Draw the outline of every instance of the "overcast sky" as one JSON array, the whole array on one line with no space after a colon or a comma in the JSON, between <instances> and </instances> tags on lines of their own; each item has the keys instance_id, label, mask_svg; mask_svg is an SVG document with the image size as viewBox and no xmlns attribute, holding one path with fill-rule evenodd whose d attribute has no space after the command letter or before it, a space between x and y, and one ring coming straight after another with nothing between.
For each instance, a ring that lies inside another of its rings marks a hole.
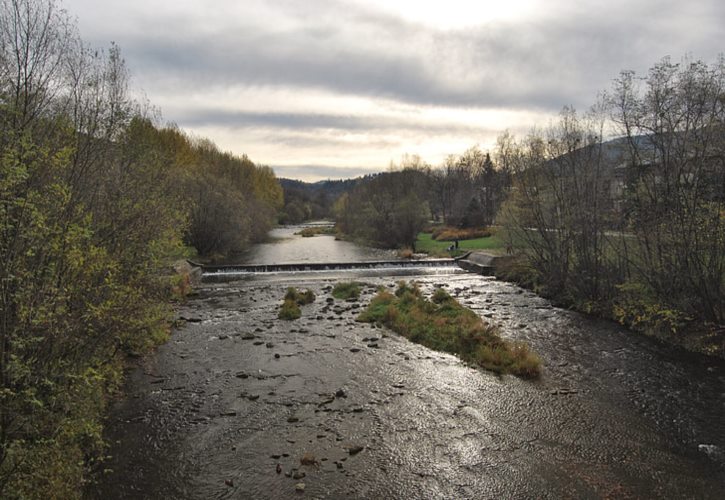
<instances>
[{"instance_id":1,"label":"overcast sky","mask_svg":"<svg viewBox=\"0 0 725 500\"><path fill-rule=\"evenodd\" d=\"M434 166L474 145L489 149L503 130L523 134L534 126L545 126L565 104L584 111L624 68L642 73L666 55L678 62L686 53L711 63L724 50L725 3L721 0L400 0L102 0L63 0L63 5L78 21L82 38L94 46L107 47L111 41L118 43L132 74L132 84L161 109L164 119L194 134L210 138L222 148L274 167L279 176L312 180L349 177L385 169L391 161L399 162L403 154L417 154Z\"/></svg>"}]
</instances>

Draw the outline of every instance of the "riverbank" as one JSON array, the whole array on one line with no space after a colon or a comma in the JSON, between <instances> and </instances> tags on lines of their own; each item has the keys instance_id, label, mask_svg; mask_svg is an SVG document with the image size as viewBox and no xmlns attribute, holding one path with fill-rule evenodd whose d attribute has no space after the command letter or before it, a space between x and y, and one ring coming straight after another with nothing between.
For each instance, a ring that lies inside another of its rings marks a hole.
<instances>
[{"instance_id":1,"label":"riverbank","mask_svg":"<svg viewBox=\"0 0 725 500\"><path fill-rule=\"evenodd\" d=\"M630 329L633 333L647 336L694 353L725 359L725 328L706 325L702 322L691 320L675 330L670 323L660 324L653 322L642 321L637 329L630 323L617 316L613 309L617 305L607 303L593 304L568 300L563 294L549 292L548 288L539 286L536 275L526 262L526 257L520 254L506 259L500 259L494 269L495 277L513 283L535 292L545 298L551 300L558 305L591 316L617 322Z\"/></svg>"}]
</instances>

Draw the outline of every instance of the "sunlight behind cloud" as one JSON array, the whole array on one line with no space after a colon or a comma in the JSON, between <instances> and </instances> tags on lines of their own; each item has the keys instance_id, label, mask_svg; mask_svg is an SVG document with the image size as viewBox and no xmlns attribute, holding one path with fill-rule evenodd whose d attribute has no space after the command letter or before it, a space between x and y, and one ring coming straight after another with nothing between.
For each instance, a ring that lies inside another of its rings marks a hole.
<instances>
[{"instance_id":1,"label":"sunlight behind cloud","mask_svg":"<svg viewBox=\"0 0 725 500\"><path fill-rule=\"evenodd\" d=\"M484 150L493 150L498 135L506 128L517 134L525 134L532 125L546 120L548 115L526 110L498 108L469 108L413 105L387 99L321 92L313 89L294 89L263 87L232 87L188 95L184 101L178 96L170 95L160 102L169 116L175 116L180 126L196 135L210 137L224 150L243 151L255 160L281 169L307 165L338 167L340 178L359 174L358 169L346 174L344 168L354 168L372 171L385 169L390 162L399 162L404 154L417 154L434 166L441 165L447 156L460 154L476 144ZM297 175L306 180L315 180L320 177L310 171L309 175Z\"/></svg>"},{"instance_id":2,"label":"sunlight behind cloud","mask_svg":"<svg viewBox=\"0 0 725 500\"><path fill-rule=\"evenodd\" d=\"M350 0L356 3L373 7L384 12L395 15L405 20L430 26L439 29L460 29L494 22L520 20L526 17L534 16L542 3L536 0L511 0L501 1L483 0L479 1L461 0Z\"/></svg>"}]
</instances>

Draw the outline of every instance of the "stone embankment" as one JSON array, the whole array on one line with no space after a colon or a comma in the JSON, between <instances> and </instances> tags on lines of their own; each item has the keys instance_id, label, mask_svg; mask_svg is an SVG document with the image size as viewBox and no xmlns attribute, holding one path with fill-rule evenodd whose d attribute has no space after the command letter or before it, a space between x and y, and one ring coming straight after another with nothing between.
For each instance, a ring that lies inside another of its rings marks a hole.
<instances>
[{"instance_id":1,"label":"stone embankment","mask_svg":"<svg viewBox=\"0 0 725 500\"><path fill-rule=\"evenodd\" d=\"M486 276L493 276L497 267L511 260L512 256L503 256L481 251L474 251L456 260L458 264L464 270Z\"/></svg>"}]
</instances>

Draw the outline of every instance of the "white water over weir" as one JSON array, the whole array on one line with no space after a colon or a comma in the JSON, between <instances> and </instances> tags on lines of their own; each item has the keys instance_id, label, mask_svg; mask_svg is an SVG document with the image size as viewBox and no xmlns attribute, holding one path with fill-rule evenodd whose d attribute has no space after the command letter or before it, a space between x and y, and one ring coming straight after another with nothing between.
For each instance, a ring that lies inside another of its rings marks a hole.
<instances>
[{"instance_id":1,"label":"white water over weir","mask_svg":"<svg viewBox=\"0 0 725 500\"><path fill-rule=\"evenodd\" d=\"M346 262L298 263L263 264L231 265L202 265L190 262L193 266L202 267L202 280L206 282L226 281L244 277L251 274L266 273L295 273L318 272L346 270L381 270L443 268L458 268L458 260L451 258L441 258L437 259L403 260L387 260Z\"/></svg>"}]
</instances>

